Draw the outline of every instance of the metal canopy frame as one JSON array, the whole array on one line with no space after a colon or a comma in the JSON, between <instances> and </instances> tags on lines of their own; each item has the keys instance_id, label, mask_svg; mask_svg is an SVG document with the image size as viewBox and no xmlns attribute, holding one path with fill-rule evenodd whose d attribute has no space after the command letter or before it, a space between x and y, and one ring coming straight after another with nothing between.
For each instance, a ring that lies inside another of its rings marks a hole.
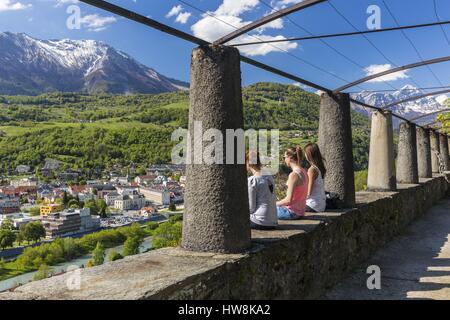
<instances>
[{"instance_id":1,"label":"metal canopy frame","mask_svg":"<svg viewBox=\"0 0 450 320\"><path fill-rule=\"evenodd\" d=\"M214 44L224 44L242 35L255 29L268 23L288 15L292 13L297 12L317 4L327 1L328 0L306 0L299 3L278 11L277 11L247 25L215 41Z\"/></svg>"},{"instance_id":2,"label":"metal canopy frame","mask_svg":"<svg viewBox=\"0 0 450 320\"><path fill-rule=\"evenodd\" d=\"M389 109L395 106L399 105L403 103L414 101L421 99L425 97L438 95L440 94L444 94L450 92L450 89L445 89L447 90L436 91L428 93L415 96L389 104L381 108L384 110Z\"/></svg>"},{"instance_id":3,"label":"metal canopy frame","mask_svg":"<svg viewBox=\"0 0 450 320\"><path fill-rule=\"evenodd\" d=\"M201 46L214 44L219 45L223 44L241 35L270 22L290 14L323 2L328 0L307 0L276 12L241 28L212 43L189 34L127 9L110 3L105 0L79 0L79 1L118 15L176 37ZM393 69L355 81L333 91L327 88L271 66L241 55L241 61L261 69L292 80L318 90L326 92L330 94L335 94L341 91L367 81L373 79L389 74L429 64L444 62L450 60L449 56L416 63ZM351 102L365 107L379 111L383 111L383 109L378 107L372 106L350 98ZM393 116L407 122L412 121L392 112Z\"/></svg>"},{"instance_id":4,"label":"metal canopy frame","mask_svg":"<svg viewBox=\"0 0 450 320\"><path fill-rule=\"evenodd\" d=\"M340 33L320 35L315 36L297 37L289 38L274 40L260 41L231 44L230 46L238 47L243 46L263 44L274 43L286 42L293 41L303 41L308 40L341 37L378 33L394 31L410 29L429 27L441 25L445 25L450 24L450 21L441 21L443 22L438 22L406 26L396 27L381 29L377 29L365 31L360 31L344 33Z\"/></svg>"},{"instance_id":5,"label":"metal canopy frame","mask_svg":"<svg viewBox=\"0 0 450 320\"><path fill-rule=\"evenodd\" d=\"M80 0L80 1L123 17L145 25L171 35L198 45L210 45L211 43L179 30L163 24L157 21L124 8L110 3L103 0ZM331 93L332 90L329 89L299 77L288 73L252 59L241 55L241 61L267 71L292 80L313 88L319 90Z\"/></svg>"},{"instance_id":6,"label":"metal canopy frame","mask_svg":"<svg viewBox=\"0 0 450 320\"><path fill-rule=\"evenodd\" d=\"M359 79L334 90L334 93L338 93L362 83L387 75L401 71L407 70L423 66L440 63L450 61L450 56L441 57L429 60L422 61L406 65L388 70Z\"/></svg>"},{"instance_id":7,"label":"metal canopy frame","mask_svg":"<svg viewBox=\"0 0 450 320\"><path fill-rule=\"evenodd\" d=\"M425 118L429 116L436 115L443 113L450 112L450 108L445 109L441 110L440 110L426 114L410 119L410 121L416 121Z\"/></svg>"}]
</instances>

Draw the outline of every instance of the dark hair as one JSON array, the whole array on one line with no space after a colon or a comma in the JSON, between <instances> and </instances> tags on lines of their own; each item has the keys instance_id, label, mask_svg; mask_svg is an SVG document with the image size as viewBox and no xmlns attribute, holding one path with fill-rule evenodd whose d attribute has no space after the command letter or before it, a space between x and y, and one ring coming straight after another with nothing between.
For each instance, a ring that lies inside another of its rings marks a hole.
<instances>
[{"instance_id":1,"label":"dark hair","mask_svg":"<svg viewBox=\"0 0 450 320\"><path fill-rule=\"evenodd\" d=\"M315 166L319 169L321 173L323 178L325 178L326 172L326 168L324 164L324 159L322 156L318 145L314 143L311 143L305 146L305 153L308 161L310 164Z\"/></svg>"},{"instance_id":2,"label":"dark hair","mask_svg":"<svg viewBox=\"0 0 450 320\"><path fill-rule=\"evenodd\" d=\"M247 163L249 167L255 170L261 170L262 166L260 159L259 153L255 151L250 151L246 153L246 165ZM256 164L255 162L256 159Z\"/></svg>"},{"instance_id":3,"label":"dark hair","mask_svg":"<svg viewBox=\"0 0 450 320\"><path fill-rule=\"evenodd\" d=\"M301 147L299 146L295 146L297 147L292 147L287 149L286 154L291 158L300 166L303 159L303 151Z\"/></svg>"}]
</instances>

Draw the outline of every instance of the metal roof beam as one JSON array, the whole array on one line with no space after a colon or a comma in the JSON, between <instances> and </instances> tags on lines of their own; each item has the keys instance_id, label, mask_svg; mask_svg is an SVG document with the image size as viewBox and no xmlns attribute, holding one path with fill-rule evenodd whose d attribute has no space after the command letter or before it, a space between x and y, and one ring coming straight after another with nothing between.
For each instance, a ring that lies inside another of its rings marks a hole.
<instances>
[{"instance_id":1,"label":"metal roof beam","mask_svg":"<svg viewBox=\"0 0 450 320\"><path fill-rule=\"evenodd\" d=\"M297 12L317 4L327 1L328 0L306 0L286 8L280 10L266 16L258 20L248 24L241 28L215 41L214 44L224 44L238 37L255 29L268 23L283 17L292 13Z\"/></svg>"},{"instance_id":2,"label":"metal roof beam","mask_svg":"<svg viewBox=\"0 0 450 320\"><path fill-rule=\"evenodd\" d=\"M450 56L444 56L446 57L437 58L406 65L388 70L359 79L341 87L334 90L334 93L338 93L342 91L360 84L366 82L370 80L376 79L387 75L401 71L407 70L423 66L440 63L450 61Z\"/></svg>"}]
</instances>

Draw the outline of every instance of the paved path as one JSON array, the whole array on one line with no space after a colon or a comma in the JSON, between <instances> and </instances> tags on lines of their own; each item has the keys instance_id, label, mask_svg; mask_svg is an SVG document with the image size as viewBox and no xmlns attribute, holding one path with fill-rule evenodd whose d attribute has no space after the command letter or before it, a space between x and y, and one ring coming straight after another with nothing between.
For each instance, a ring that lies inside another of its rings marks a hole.
<instances>
[{"instance_id":1,"label":"paved path","mask_svg":"<svg viewBox=\"0 0 450 320\"><path fill-rule=\"evenodd\" d=\"M419 220L413 223L403 235L393 240L369 259L365 264L361 266L323 297L325 299L384 299L441 299L450 300L450 198L440 202ZM370 275L366 273L367 267L375 264L381 268L381 290L368 290L366 283Z\"/></svg>"}]
</instances>

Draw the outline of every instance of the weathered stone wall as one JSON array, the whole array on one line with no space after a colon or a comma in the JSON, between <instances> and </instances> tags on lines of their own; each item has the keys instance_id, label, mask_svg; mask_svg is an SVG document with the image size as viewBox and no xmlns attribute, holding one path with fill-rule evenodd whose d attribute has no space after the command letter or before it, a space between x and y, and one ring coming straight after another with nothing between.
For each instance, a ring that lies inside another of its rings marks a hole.
<instances>
[{"instance_id":1,"label":"weathered stone wall","mask_svg":"<svg viewBox=\"0 0 450 320\"><path fill-rule=\"evenodd\" d=\"M444 176L431 179L421 179L420 185L398 185L398 191L382 193L370 192L357 193L357 208L345 211L308 215L304 220L282 222L279 229L274 231L252 231L252 250L245 254L232 255L190 252L177 248L168 248L131 257L102 266L81 270L81 290L67 290L66 281L71 275L62 275L20 287L13 292L0 294L0 299L311 299L319 297L325 290L333 286L354 267L364 261L378 248L403 231L408 224L417 219L442 198L450 196L450 187Z\"/></svg>"}]
</instances>

